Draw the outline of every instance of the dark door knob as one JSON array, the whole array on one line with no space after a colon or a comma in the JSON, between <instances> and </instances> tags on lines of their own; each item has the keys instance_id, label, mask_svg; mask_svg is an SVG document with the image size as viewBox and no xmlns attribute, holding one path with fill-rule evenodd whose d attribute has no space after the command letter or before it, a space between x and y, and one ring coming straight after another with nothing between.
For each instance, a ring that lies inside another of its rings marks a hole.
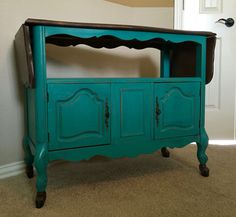
<instances>
[{"instance_id":1,"label":"dark door knob","mask_svg":"<svg viewBox=\"0 0 236 217\"><path fill-rule=\"evenodd\" d=\"M217 23L221 23L226 25L228 27L232 27L234 24L234 19L232 18L224 19L222 18L218 20Z\"/></svg>"}]
</instances>

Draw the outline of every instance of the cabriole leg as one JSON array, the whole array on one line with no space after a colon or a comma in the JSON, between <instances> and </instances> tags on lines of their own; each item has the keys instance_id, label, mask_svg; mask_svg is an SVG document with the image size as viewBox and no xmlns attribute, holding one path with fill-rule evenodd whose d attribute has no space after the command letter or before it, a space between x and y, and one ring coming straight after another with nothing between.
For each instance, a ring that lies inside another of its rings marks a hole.
<instances>
[{"instance_id":1,"label":"cabriole leg","mask_svg":"<svg viewBox=\"0 0 236 217\"><path fill-rule=\"evenodd\" d=\"M200 163L199 168L200 172L202 176L207 177L209 176L209 169L206 164L208 160L208 158L206 154L206 150L208 145L208 140L209 140L205 130L204 130L201 135L200 141L201 142L197 143L198 150L197 151L197 156Z\"/></svg>"},{"instance_id":2,"label":"cabriole leg","mask_svg":"<svg viewBox=\"0 0 236 217\"><path fill-rule=\"evenodd\" d=\"M26 166L26 174L28 178L32 178L34 175L33 168L34 156L32 154L30 147L30 142L28 136L25 136L23 140L23 146L25 154L25 158L24 159Z\"/></svg>"},{"instance_id":3,"label":"cabriole leg","mask_svg":"<svg viewBox=\"0 0 236 217\"><path fill-rule=\"evenodd\" d=\"M35 158L35 166L37 173L36 185L37 189L36 201L36 208L40 208L43 207L44 204L46 199L46 195L47 177L47 171L48 159L48 155L47 144L37 144Z\"/></svg>"}]
</instances>

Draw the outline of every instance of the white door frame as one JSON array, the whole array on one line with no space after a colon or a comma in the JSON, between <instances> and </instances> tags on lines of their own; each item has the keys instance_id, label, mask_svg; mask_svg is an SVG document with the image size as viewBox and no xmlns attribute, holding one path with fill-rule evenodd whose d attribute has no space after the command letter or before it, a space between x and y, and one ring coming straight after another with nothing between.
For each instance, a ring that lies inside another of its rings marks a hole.
<instances>
[{"instance_id":1,"label":"white door frame","mask_svg":"<svg viewBox=\"0 0 236 217\"><path fill-rule=\"evenodd\" d=\"M174 29L182 29L183 18L184 2L186 0L174 0ZM232 141L209 141L209 143L216 144L216 143L223 144L229 144L236 143L236 91L235 94L235 104L234 127L234 140Z\"/></svg>"},{"instance_id":2,"label":"white door frame","mask_svg":"<svg viewBox=\"0 0 236 217\"><path fill-rule=\"evenodd\" d=\"M182 14L184 6L184 0L174 0L174 29L182 29Z\"/></svg>"}]
</instances>

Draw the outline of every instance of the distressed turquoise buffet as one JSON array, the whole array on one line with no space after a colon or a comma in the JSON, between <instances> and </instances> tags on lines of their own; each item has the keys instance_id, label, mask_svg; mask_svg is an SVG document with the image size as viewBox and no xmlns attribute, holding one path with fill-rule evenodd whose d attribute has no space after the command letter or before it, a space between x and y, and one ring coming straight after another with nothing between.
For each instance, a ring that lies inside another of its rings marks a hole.
<instances>
[{"instance_id":1,"label":"distressed turquoise buffet","mask_svg":"<svg viewBox=\"0 0 236 217\"><path fill-rule=\"evenodd\" d=\"M208 137L204 126L205 120L205 85L210 82L213 74L214 51L216 34L209 32L196 32L164 29L149 27L64 22L34 19L28 19L21 27L15 36L15 41L18 66L25 89L25 135L23 141L25 153L26 172L29 178L34 176L33 164L37 172L36 183L37 190L36 201L36 207L40 208L44 205L46 198L47 174L47 166L50 161L62 159L76 161L90 158L95 155L102 155L114 158L123 157L134 157L140 154L152 153L160 149L165 157L170 156L167 147L174 148L183 147L193 142L197 143L197 157L200 163L199 167L201 175L208 176L209 170L206 165L207 161L206 149L208 145ZM148 78L48 78L46 67L46 53L45 48L47 43L62 46L67 46L84 44L96 48L104 47L111 49L120 46L124 46L140 50L149 47L161 50L161 70L160 77Z\"/></svg>"}]
</instances>

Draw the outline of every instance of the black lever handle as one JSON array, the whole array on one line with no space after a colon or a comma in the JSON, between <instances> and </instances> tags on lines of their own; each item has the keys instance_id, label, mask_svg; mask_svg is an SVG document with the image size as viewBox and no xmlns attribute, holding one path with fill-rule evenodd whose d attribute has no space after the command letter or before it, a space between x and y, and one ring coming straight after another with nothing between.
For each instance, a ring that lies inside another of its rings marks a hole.
<instances>
[{"instance_id":1,"label":"black lever handle","mask_svg":"<svg viewBox=\"0 0 236 217\"><path fill-rule=\"evenodd\" d=\"M160 105L159 107L158 97L156 97L156 112L155 110L156 116L156 121L157 125L159 121L159 115L161 114Z\"/></svg>"},{"instance_id":2,"label":"black lever handle","mask_svg":"<svg viewBox=\"0 0 236 217\"><path fill-rule=\"evenodd\" d=\"M109 110L108 99L106 99L105 108L105 124L107 129L109 126L109 119L110 115Z\"/></svg>"},{"instance_id":3,"label":"black lever handle","mask_svg":"<svg viewBox=\"0 0 236 217\"><path fill-rule=\"evenodd\" d=\"M216 22L216 23L220 23L224 24L228 27L232 27L233 26L235 21L233 20L235 19L231 18L226 19L222 18L217 21Z\"/></svg>"}]
</instances>

